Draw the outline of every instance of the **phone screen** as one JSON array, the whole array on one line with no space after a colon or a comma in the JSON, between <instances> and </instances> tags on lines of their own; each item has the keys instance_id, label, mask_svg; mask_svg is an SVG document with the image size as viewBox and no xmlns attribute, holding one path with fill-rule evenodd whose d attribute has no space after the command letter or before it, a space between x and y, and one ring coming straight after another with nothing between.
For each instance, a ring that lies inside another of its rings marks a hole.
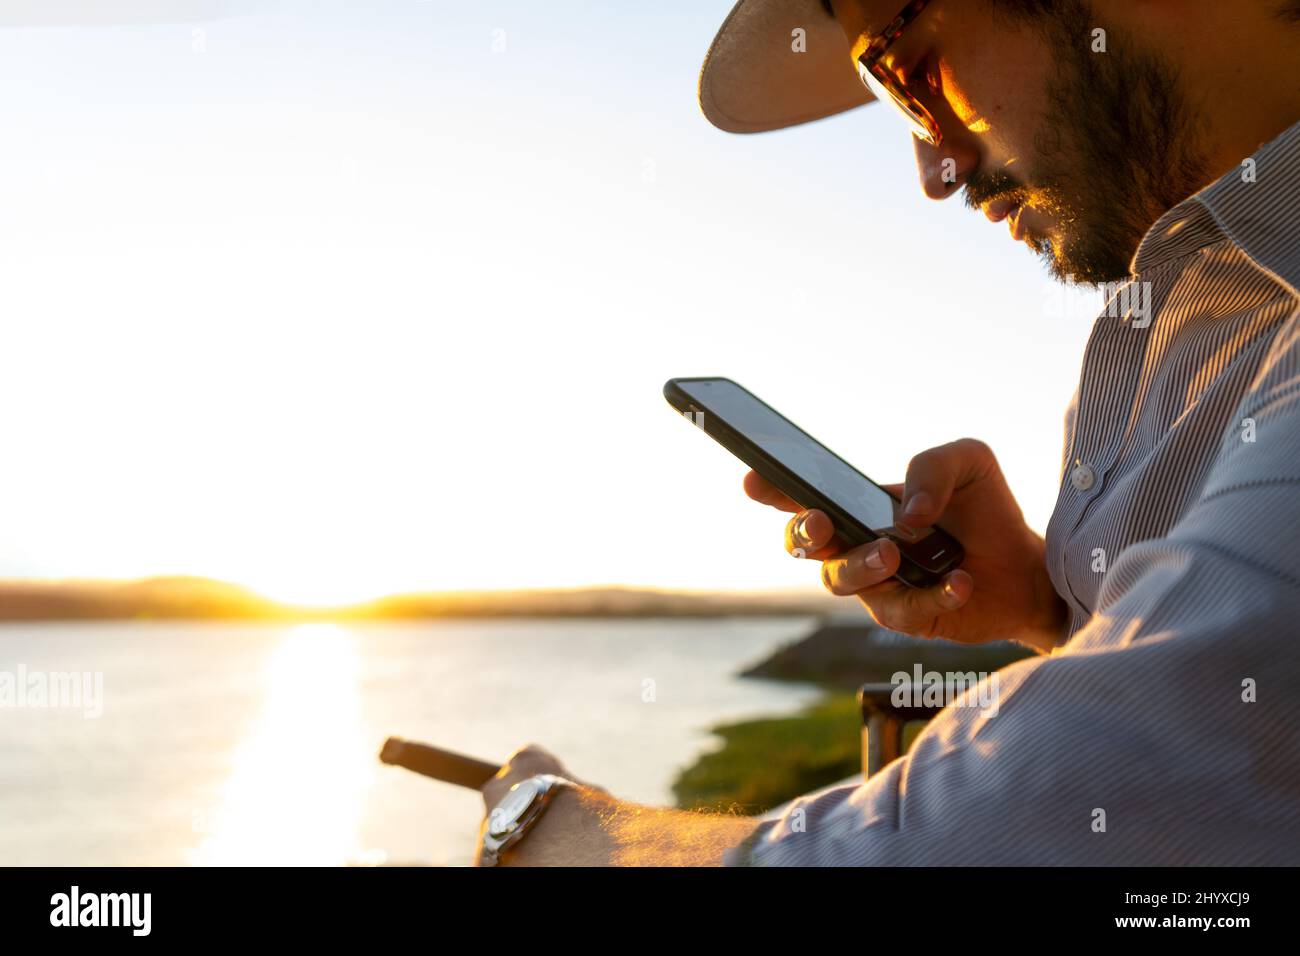
<instances>
[{"instance_id":1,"label":"phone screen","mask_svg":"<svg viewBox=\"0 0 1300 956\"><path fill-rule=\"evenodd\" d=\"M893 497L824 446L735 383L725 380L679 381L678 386L704 410L705 415L712 413L781 463L805 483L841 507L860 523L878 534L913 542L929 535L930 528L919 534L896 529L899 504Z\"/></svg>"}]
</instances>

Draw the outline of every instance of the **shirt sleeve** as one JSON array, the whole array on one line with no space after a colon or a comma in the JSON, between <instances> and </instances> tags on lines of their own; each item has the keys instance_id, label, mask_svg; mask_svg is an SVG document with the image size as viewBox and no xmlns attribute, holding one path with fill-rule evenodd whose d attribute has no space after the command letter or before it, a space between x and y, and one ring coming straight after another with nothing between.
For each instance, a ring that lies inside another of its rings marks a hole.
<instances>
[{"instance_id":1,"label":"shirt sleeve","mask_svg":"<svg viewBox=\"0 0 1300 956\"><path fill-rule=\"evenodd\" d=\"M834 786L798 799L727 856L729 865L1041 864L1072 865L1295 864L1300 858L1300 350L1295 315L1283 326L1234 420L1226 423L1220 450L1199 497L1165 536L1128 547L1109 569L1091 621L1051 655L1016 663L996 673L996 708L980 707L971 694L944 709L918 736L909 753L863 784Z\"/></svg>"}]
</instances>

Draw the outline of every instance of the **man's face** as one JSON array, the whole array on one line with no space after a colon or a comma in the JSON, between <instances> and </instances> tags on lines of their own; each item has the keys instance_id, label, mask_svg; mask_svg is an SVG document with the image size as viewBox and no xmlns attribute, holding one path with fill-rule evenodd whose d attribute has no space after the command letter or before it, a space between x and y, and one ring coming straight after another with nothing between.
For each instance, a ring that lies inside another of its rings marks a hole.
<instances>
[{"instance_id":1,"label":"man's face","mask_svg":"<svg viewBox=\"0 0 1300 956\"><path fill-rule=\"evenodd\" d=\"M890 48L884 62L930 110L944 133L938 148L914 139L922 186L930 198L946 198L963 186L967 205L982 209L991 221L1007 221L1012 237L1039 253L1056 276L1083 282L1114 281L1125 276L1140 239L1157 217L1205 183L1205 163L1196 148L1196 122L1175 72L1154 52L1113 24L1106 26L1105 51L1095 49L1098 15L1080 0L1062 0L1052 14L1026 15L997 0L934 0ZM835 13L857 57L903 6L902 0L834 0Z\"/></svg>"}]
</instances>

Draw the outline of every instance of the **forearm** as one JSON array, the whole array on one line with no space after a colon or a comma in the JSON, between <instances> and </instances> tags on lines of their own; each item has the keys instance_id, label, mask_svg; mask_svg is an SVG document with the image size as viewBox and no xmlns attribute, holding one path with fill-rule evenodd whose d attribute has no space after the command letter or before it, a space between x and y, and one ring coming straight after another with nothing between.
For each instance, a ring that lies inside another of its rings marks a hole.
<instances>
[{"instance_id":1,"label":"forearm","mask_svg":"<svg viewBox=\"0 0 1300 956\"><path fill-rule=\"evenodd\" d=\"M566 789L558 793L535 828L506 856L506 864L523 866L721 866L724 852L744 840L756 827L757 821L748 817L647 807L621 801L586 788L579 790Z\"/></svg>"}]
</instances>

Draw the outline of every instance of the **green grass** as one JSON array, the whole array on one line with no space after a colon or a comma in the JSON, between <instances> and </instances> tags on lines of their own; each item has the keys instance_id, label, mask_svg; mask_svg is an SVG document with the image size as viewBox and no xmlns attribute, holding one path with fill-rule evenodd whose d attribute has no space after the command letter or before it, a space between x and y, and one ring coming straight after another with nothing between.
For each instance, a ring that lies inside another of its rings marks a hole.
<instances>
[{"instance_id":1,"label":"green grass","mask_svg":"<svg viewBox=\"0 0 1300 956\"><path fill-rule=\"evenodd\" d=\"M861 716L855 693L834 691L795 716L766 718L717 726L711 730L723 739L721 749L707 753L680 774L672 787L679 807L683 809L759 814L803 794L861 772ZM925 724L919 721L905 727L903 743L906 749Z\"/></svg>"},{"instance_id":2,"label":"green grass","mask_svg":"<svg viewBox=\"0 0 1300 956\"><path fill-rule=\"evenodd\" d=\"M860 742L861 716L853 693L833 693L794 717L760 719L717 726L711 731L722 738L722 748L706 754L678 776L673 788L679 807L745 813L761 813L792 797L861 771Z\"/></svg>"}]
</instances>

